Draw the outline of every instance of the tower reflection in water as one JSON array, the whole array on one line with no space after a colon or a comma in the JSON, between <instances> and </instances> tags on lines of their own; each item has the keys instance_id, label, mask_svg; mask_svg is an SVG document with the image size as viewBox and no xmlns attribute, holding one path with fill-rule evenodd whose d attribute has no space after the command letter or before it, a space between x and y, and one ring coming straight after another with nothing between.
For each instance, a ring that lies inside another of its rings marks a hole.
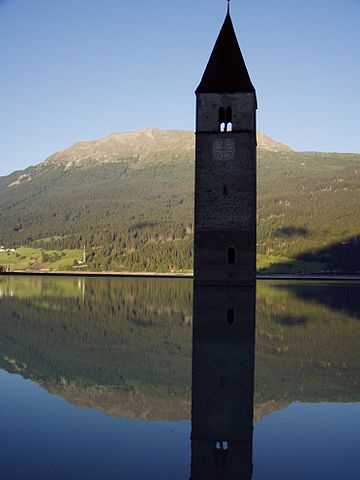
<instances>
[{"instance_id":1,"label":"tower reflection in water","mask_svg":"<svg viewBox=\"0 0 360 480\"><path fill-rule=\"evenodd\" d=\"M191 441L192 447L191 480L238 479L249 480L252 476L253 397L254 387L255 304L255 287L233 288L217 288L195 287L194 296L192 397L192 428Z\"/></svg>"}]
</instances>

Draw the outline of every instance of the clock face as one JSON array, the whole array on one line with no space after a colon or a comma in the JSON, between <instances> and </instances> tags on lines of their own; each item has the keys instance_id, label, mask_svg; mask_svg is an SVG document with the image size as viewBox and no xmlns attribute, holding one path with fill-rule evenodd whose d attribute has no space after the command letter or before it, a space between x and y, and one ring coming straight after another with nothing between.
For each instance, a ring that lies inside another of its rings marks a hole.
<instances>
[{"instance_id":1,"label":"clock face","mask_svg":"<svg viewBox=\"0 0 360 480\"><path fill-rule=\"evenodd\" d=\"M235 151L235 145L233 140L226 138L228 139L223 138L225 139L218 139L214 142L213 147L213 155L215 159L220 160L230 160L234 157Z\"/></svg>"}]
</instances>

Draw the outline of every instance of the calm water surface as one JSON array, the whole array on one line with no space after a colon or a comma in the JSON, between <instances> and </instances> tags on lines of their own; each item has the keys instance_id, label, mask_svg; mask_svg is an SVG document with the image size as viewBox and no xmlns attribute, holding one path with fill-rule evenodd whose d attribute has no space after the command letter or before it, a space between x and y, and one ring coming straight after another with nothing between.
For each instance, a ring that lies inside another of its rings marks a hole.
<instances>
[{"instance_id":1,"label":"calm water surface","mask_svg":"<svg viewBox=\"0 0 360 480\"><path fill-rule=\"evenodd\" d=\"M256 296L256 333L252 328L253 292L195 291L194 365L192 359L193 291L191 280L19 277L0 276L0 475L4 480L51 479L179 479L200 478L201 472L209 478L237 478L263 480L360 479L360 350L360 284L258 282Z\"/></svg>"}]
</instances>

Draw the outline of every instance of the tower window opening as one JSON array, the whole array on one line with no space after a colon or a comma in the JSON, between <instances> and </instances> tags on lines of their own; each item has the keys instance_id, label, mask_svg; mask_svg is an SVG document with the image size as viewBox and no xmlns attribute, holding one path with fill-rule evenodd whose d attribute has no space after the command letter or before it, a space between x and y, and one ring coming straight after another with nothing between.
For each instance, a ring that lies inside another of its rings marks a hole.
<instances>
[{"instance_id":1,"label":"tower window opening","mask_svg":"<svg viewBox=\"0 0 360 480\"><path fill-rule=\"evenodd\" d=\"M219 128L220 132L231 132L232 130L232 111L231 107L227 107L225 111L225 108L220 106L219 111Z\"/></svg>"},{"instance_id":2,"label":"tower window opening","mask_svg":"<svg viewBox=\"0 0 360 480\"><path fill-rule=\"evenodd\" d=\"M226 185L224 185L223 188L223 194L225 197L228 193L228 189Z\"/></svg>"},{"instance_id":3,"label":"tower window opening","mask_svg":"<svg viewBox=\"0 0 360 480\"><path fill-rule=\"evenodd\" d=\"M232 121L232 110L230 106L228 106L226 110L226 114L225 117L226 117L225 119L226 123L231 123Z\"/></svg>"},{"instance_id":4,"label":"tower window opening","mask_svg":"<svg viewBox=\"0 0 360 480\"><path fill-rule=\"evenodd\" d=\"M226 109L225 116L226 130L227 132L231 132L232 130L232 109L229 105Z\"/></svg>"},{"instance_id":5,"label":"tower window opening","mask_svg":"<svg viewBox=\"0 0 360 480\"><path fill-rule=\"evenodd\" d=\"M225 468L227 464L227 460L229 447L229 442L220 440L215 442L215 451L214 462L216 467L221 467Z\"/></svg>"},{"instance_id":6,"label":"tower window opening","mask_svg":"<svg viewBox=\"0 0 360 480\"><path fill-rule=\"evenodd\" d=\"M231 246L228 250L227 254L228 264L235 264L236 260L236 253L234 248L232 247Z\"/></svg>"},{"instance_id":7,"label":"tower window opening","mask_svg":"<svg viewBox=\"0 0 360 480\"><path fill-rule=\"evenodd\" d=\"M235 319L235 313L234 309L228 309L227 314L227 321L229 325L232 325L234 323Z\"/></svg>"},{"instance_id":8,"label":"tower window opening","mask_svg":"<svg viewBox=\"0 0 360 480\"><path fill-rule=\"evenodd\" d=\"M229 445L228 441L225 441L219 440L215 442L215 449L218 450L227 451L229 449Z\"/></svg>"},{"instance_id":9,"label":"tower window opening","mask_svg":"<svg viewBox=\"0 0 360 480\"><path fill-rule=\"evenodd\" d=\"M220 107L219 110L219 118L218 120L219 124L219 128L221 132L224 132L226 128L225 113L225 109L222 107Z\"/></svg>"}]
</instances>

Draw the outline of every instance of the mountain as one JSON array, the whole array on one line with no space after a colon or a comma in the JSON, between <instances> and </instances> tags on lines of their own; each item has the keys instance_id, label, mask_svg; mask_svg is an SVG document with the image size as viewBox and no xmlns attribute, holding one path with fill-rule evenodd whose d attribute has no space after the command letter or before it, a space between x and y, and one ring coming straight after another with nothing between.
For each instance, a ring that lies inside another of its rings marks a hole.
<instances>
[{"instance_id":1,"label":"mountain","mask_svg":"<svg viewBox=\"0 0 360 480\"><path fill-rule=\"evenodd\" d=\"M86 245L86 264L90 270L177 271L192 270L194 156L194 133L187 131L166 131L155 129L145 129L133 132L113 133L104 139L77 143L68 149L53 155L39 164L0 178L0 243L8 248L24 246L45 250L79 249ZM360 155L310 152L297 152L258 131L258 241L259 269L265 272L331 271L355 272L360 270L359 228L356 221L360 212ZM45 266L51 255L42 254ZM13 257L9 256L4 259L11 263ZM39 268L42 263L32 261Z\"/></svg>"},{"instance_id":2,"label":"mountain","mask_svg":"<svg viewBox=\"0 0 360 480\"><path fill-rule=\"evenodd\" d=\"M140 168L149 164L168 163L170 155L174 160L188 153L193 154L195 147L195 137L192 132L179 130L167 131L156 129L143 129L138 131L113 133L106 137L95 141L80 142L65 150L57 153L48 158L43 164L47 167L56 164L68 168L84 165L111 163L122 163L131 160L131 168ZM258 148L274 151L291 151L291 148L272 139L261 132L257 132Z\"/></svg>"},{"instance_id":3,"label":"mountain","mask_svg":"<svg viewBox=\"0 0 360 480\"><path fill-rule=\"evenodd\" d=\"M113 133L102 139L91 141L78 142L69 148L61 152L56 153L43 162L43 167L49 167L55 164L65 168L95 164L118 163L128 163L131 167L135 169L150 165L169 162L169 155L176 159L178 156L193 152L195 147L195 138L192 132L179 130L169 131L165 131L157 129L144 129L131 132L123 132Z\"/></svg>"},{"instance_id":4,"label":"mountain","mask_svg":"<svg viewBox=\"0 0 360 480\"><path fill-rule=\"evenodd\" d=\"M113 133L104 138L93 141L85 141L79 142L67 149L56 153L35 167L31 167L22 172L15 172L7 177L2 177L9 188L21 185L32 180L49 169L57 167L67 170L79 167L89 167L104 164L118 163L125 164L132 169L139 169L149 165L168 164L170 160L181 159L189 154L192 159L195 146L195 137L193 132L178 130L141 129L133 132L121 132ZM271 151L284 152L292 151L290 147L274 140L261 132L257 132L258 148ZM8 184L5 179L10 179Z\"/></svg>"}]
</instances>

